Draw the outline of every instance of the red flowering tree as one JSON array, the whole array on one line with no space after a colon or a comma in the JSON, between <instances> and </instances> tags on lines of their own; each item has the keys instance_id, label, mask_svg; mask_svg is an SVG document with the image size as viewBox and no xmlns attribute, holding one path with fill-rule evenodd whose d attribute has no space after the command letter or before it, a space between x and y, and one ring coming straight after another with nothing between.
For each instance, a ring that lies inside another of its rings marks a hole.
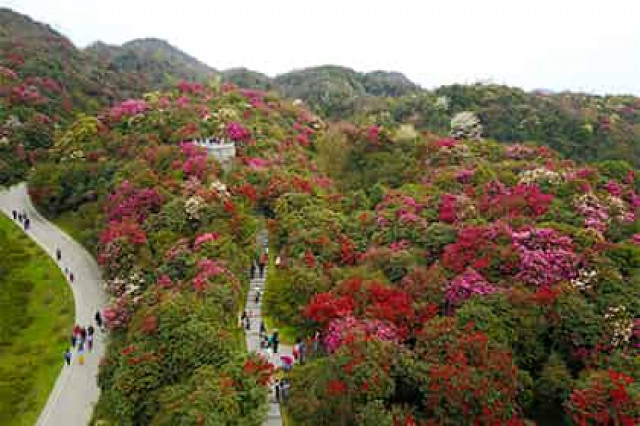
<instances>
[{"instance_id":1,"label":"red flowering tree","mask_svg":"<svg viewBox=\"0 0 640 426\"><path fill-rule=\"evenodd\" d=\"M580 425L615 425L630 426L640 424L640 384L627 375L611 370L598 370L587 373L580 381L577 388L573 390L565 404L566 411L574 423Z\"/></svg>"},{"instance_id":2,"label":"red flowering tree","mask_svg":"<svg viewBox=\"0 0 640 426\"><path fill-rule=\"evenodd\" d=\"M522 411L517 402L518 392L518 370L514 363L510 352L491 343L483 332L474 331L470 328L461 329L456 326L456 320L451 318L431 320L418 335L415 351L416 370L411 376L415 379L422 395L427 417L437 424L477 424L482 425L505 424L525 424L519 421ZM421 375L417 371L426 372Z\"/></svg>"}]
</instances>

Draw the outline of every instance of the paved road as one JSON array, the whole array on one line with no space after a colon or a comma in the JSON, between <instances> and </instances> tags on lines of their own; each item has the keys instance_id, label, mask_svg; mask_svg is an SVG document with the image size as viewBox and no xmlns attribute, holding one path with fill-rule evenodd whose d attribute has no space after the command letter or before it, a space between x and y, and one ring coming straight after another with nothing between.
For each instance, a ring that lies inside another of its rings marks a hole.
<instances>
[{"instance_id":1,"label":"paved road","mask_svg":"<svg viewBox=\"0 0 640 426\"><path fill-rule=\"evenodd\" d=\"M55 250L59 247L62 251L61 269L67 267L74 273L74 282L70 284L74 295L76 323L82 326L90 325L97 309L102 309L106 303L100 270L92 256L80 245L54 225L42 217L34 208L27 194L25 184L20 184L0 193L0 209L10 217L12 209L25 211L31 220L31 227L26 233L51 256L55 259ZM78 365L74 358L71 366L63 366L61 353L61 371L37 424L43 426L84 426L88 424L92 414L93 406L99 397L99 389L97 383L98 363L104 352L103 335L97 330L93 353L87 353L85 365Z\"/></svg>"},{"instance_id":2,"label":"paved road","mask_svg":"<svg viewBox=\"0 0 640 426\"><path fill-rule=\"evenodd\" d=\"M245 308L247 313L251 313L250 330L245 330L245 334L248 352L252 351L260 353L269 359L276 366L280 365L280 356L292 356L292 346L280 344L278 350L278 354L274 355L265 350L260 348L259 330L259 326L262 320L261 311L262 301L262 297L259 298L259 302L255 304L255 296L258 291L263 295L267 271L265 267L264 277L252 279L247 297ZM275 397L272 392L270 396L268 416L263 426L282 426L282 421L279 404L275 402ZM265 244L267 240L267 234L263 231L258 236L258 241L260 245Z\"/></svg>"}]
</instances>

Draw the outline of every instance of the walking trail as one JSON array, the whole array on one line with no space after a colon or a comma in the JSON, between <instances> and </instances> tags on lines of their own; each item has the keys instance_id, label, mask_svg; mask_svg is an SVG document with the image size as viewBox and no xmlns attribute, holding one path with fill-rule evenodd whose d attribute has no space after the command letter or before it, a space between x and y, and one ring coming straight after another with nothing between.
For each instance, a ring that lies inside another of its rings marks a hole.
<instances>
[{"instance_id":1,"label":"walking trail","mask_svg":"<svg viewBox=\"0 0 640 426\"><path fill-rule=\"evenodd\" d=\"M261 309L267 272L266 266L263 278L255 278L251 280L250 286L245 307L247 314L251 313L250 330L245 330L246 343L248 351L260 353L271 361L274 365L280 366L280 356L288 356L292 357L293 348L291 346L280 344L278 348L278 354L271 354L265 349L260 349L259 328L262 320ZM266 426L282 426L282 419L279 404L275 401L275 397L272 389L269 399L269 409L268 416L264 424ZM257 237L259 246L266 246L268 243L268 234L264 229ZM255 302L256 291L260 291L261 295L257 304ZM259 275L257 271L255 275Z\"/></svg>"},{"instance_id":2,"label":"walking trail","mask_svg":"<svg viewBox=\"0 0 640 426\"><path fill-rule=\"evenodd\" d=\"M74 294L76 324L85 327L94 323L95 312L105 306L107 298L104 294L100 269L91 255L78 243L54 225L42 217L33 206L23 183L0 193L0 209L11 218L13 209L26 212L31 221L30 229L25 232L55 260L55 250L60 247L62 254L62 259L59 265L62 270L67 266L74 275L74 283L69 283ZM85 365L77 365L76 352L72 351L73 357L71 366L63 366L63 357L60 353L60 364L62 369L46 404L38 420L37 425L46 426L86 426L92 417L93 406L97 401L99 394L97 383L98 366L99 360L104 354L104 335L96 329L93 352L85 351ZM72 330L68 330L70 339Z\"/></svg>"}]
</instances>

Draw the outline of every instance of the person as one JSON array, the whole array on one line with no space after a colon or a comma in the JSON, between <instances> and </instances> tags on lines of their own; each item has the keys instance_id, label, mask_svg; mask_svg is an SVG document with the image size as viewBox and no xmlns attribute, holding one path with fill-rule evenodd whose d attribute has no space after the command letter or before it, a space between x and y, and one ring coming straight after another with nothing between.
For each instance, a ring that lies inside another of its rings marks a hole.
<instances>
[{"instance_id":1,"label":"person","mask_svg":"<svg viewBox=\"0 0 640 426\"><path fill-rule=\"evenodd\" d=\"M26 232L29 229L30 225L30 219L28 218L26 218L24 222L24 228Z\"/></svg>"},{"instance_id":2,"label":"person","mask_svg":"<svg viewBox=\"0 0 640 426\"><path fill-rule=\"evenodd\" d=\"M260 347L263 349L265 349L269 347L269 337L265 334L264 334L260 343Z\"/></svg>"},{"instance_id":3,"label":"person","mask_svg":"<svg viewBox=\"0 0 640 426\"><path fill-rule=\"evenodd\" d=\"M303 339L300 339L300 341L298 344L298 358L300 365L304 364L305 360L306 352L306 344Z\"/></svg>"},{"instance_id":4,"label":"person","mask_svg":"<svg viewBox=\"0 0 640 426\"><path fill-rule=\"evenodd\" d=\"M71 363L71 359L72 355L70 350L68 349L66 349L63 355L64 359L66 363L66 365L70 365Z\"/></svg>"},{"instance_id":5,"label":"person","mask_svg":"<svg viewBox=\"0 0 640 426\"><path fill-rule=\"evenodd\" d=\"M250 330L250 318L247 316L245 319L245 326L246 330Z\"/></svg>"},{"instance_id":6,"label":"person","mask_svg":"<svg viewBox=\"0 0 640 426\"><path fill-rule=\"evenodd\" d=\"M71 338L71 347L74 348L75 348L76 345L77 337L75 333L72 333Z\"/></svg>"},{"instance_id":7,"label":"person","mask_svg":"<svg viewBox=\"0 0 640 426\"><path fill-rule=\"evenodd\" d=\"M84 350L81 346L78 351L78 362L80 365L84 365L84 361L85 357L84 354Z\"/></svg>"},{"instance_id":8,"label":"person","mask_svg":"<svg viewBox=\"0 0 640 426\"><path fill-rule=\"evenodd\" d=\"M277 330L274 330L273 334L272 335L271 342L273 349L273 353L276 354L278 353L279 338L279 334Z\"/></svg>"},{"instance_id":9,"label":"person","mask_svg":"<svg viewBox=\"0 0 640 426\"><path fill-rule=\"evenodd\" d=\"M258 304L260 299L261 293L259 290L257 290L255 296L255 304Z\"/></svg>"},{"instance_id":10,"label":"person","mask_svg":"<svg viewBox=\"0 0 640 426\"><path fill-rule=\"evenodd\" d=\"M23 220L22 213L18 213L18 220L21 224Z\"/></svg>"},{"instance_id":11,"label":"person","mask_svg":"<svg viewBox=\"0 0 640 426\"><path fill-rule=\"evenodd\" d=\"M283 379L281 383L281 396L283 401L286 402L289 396L290 384L288 379Z\"/></svg>"},{"instance_id":12,"label":"person","mask_svg":"<svg viewBox=\"0 0 640 426\"><path fill-rule=\"evenodd\" d=\"M254 262L252 262L250 270L250 276L252 280L255 278L256 267Z\"/></svg>"},{"instance_id":13,"label":"person","mask_svg":"<svg viewBox=\"0 0 640 426\"><path fill-rule=\"evenodd\" d=\"M89 351L92 351L93 347L93 340L94 338L92 334L87 336L87 346Z\"/></svg>"},{"instance_id":14,"label":"person","mask_svg":"<svg viewBox=\"0 0 640 426\"><path fill-rule=\"evenodd\" d=\"M277 380L274 387L275 393L275 398L277 403L281 402L280 401L280 382L281 381Z\"/></svg>"},{"instance_id":15,"label":"person","mask_svg":"<svg viewBox=\"0 0 640 426\"><path fill-rule=\"evenodd\" d=\"M66 268L65 266L64 271L65 276L68 276L69 272L69 268L67 266Z\"/></svg>"},{"instance_id":16,"label":"person","mask_svg":"<svg viewBox=\"0 0 640 426\"><path fill-rule=\"evenodd\" d=\"M95 331L94 327L90 325L87 328L87 332L88 336L93 336Z\"/></svg>"},{"instance_id":17,"label":"person","mask_svg":"<svg viewBox=\"0 0 640 426\"><path fill-rule=\"evenodd\" d=\"M240 318L240 325L243 326L244 326L246 322L247 314L246 309L242 314Z\"/></svg>"},{"instance_id":18,"label":"person","mask_svg":"<svg viewBox=\"0 0 640 426\"><path fill-rule=\"evenodd\" d=\"M81 327L79 333L79 345L82 349L84 347L84 343L86 342L87 333L85 328Z\"/></svg>"},{"instance_id":19,"label":"person","mask_svg":"<svg viewBox=\"0 0 640 426\"><path fill-rule=\"evenodd\" d=\"M61 260L61 252L60 248L57 248L56 251L56 258L58 262Z\"/></svg>"},{"instance_id":20,"label":"person","mask_svg":"<svg viewBox=\"0 0 640 426\"><path fill-rule=\"evenodd\" d=\"M12 210L12 214L13 220L16 220L17 218L17 212L14 208L14 210Z\"/></svg>"},{"instance_id":21,"label":"person","mask_svg":"<svg viewBox=\"0 0 640 426\"><path fill-rule=\"evenodd\" d=\"M261 337L266 335L267 333L266 327L264 323L265 322L261 320L260 325L259 332L259 336Z\"/></svg>"},{"instance_id":22,"label":"person","mask_svg":"<svg viewBox=\"0 0 640 426\"><path fill-rule=\"evenodd\" d=\"M71 271L69 274L69 279L72 284L74 280L74 275Z\"/></svg>"},{"instance_id":23,"label":"person","mask_svg":"<svg viewBox=\"0 0 640 426\"><path fill-rule=\"evenodd\" d=\"M98 326L101 331L103 330L102 325L103 323L100 311L98 310L97 310L94 318L95 318L96 325Z\"/></svg>"},{"instance_id":24,"label":"person","mask_svg":"<svg viewBox=\"0 0 640 426\"><path fill-rule=\"evenodd\" d=\"M259 259L259 268L260 278L264 278L264 274L267 261L267 257L265 253L263 251Z\"/></svg>"},{"instance_id":25,"label":"person","mask_svg":"<svg viewBox=\"0 0 640 426\"><path fill-rule=\"evenodd\" d=\"M319 348L321 337L321 332L318 330L316 330L315 334L314 332L313 343L313 352L317 354L319 350Z\"/></svg>"}]
</instances>

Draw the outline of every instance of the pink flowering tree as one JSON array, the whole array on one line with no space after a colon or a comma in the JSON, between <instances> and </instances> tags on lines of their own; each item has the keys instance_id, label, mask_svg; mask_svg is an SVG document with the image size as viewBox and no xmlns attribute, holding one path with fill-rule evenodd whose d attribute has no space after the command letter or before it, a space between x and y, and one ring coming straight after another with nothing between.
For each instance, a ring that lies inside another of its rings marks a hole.
<instances>
[{"instance_id":1,"label":"pink flowering tree","mask_svg":"<svg viewBox=\"0 0 640 426\"><path fill-rule=\"evenodd\" d=\"M472 297L477 295L481 296L491 294L497 292L498 288L487 282L485 278L473 269L469 268L464 272L453 279L448 285L446 293L446 300L450 306L460 306L463 302Z\"/></svg>"},{"instance_id":2,"label":"pink flowering tree","mask_svg":"<svg viewBox=\"0 0 640 426\"><path fill-rule=\"evenodd\" d=\"M512 233L513 245L519 256L518 272L516 278L527 284L537 287L548 286L564 281L568 281L577 277L581 261L581 257L573 251L573 243L570 237L562 235L553 229L545 228L531 228Z\"/></svg>"}]
</instances>

